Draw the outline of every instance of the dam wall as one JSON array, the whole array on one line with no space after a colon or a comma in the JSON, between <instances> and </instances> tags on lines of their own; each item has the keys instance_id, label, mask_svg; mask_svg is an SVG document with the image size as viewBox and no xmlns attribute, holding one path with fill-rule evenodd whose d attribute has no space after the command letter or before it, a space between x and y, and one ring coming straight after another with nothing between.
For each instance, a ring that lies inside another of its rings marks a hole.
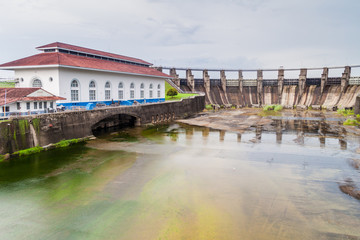
<instances>
[{"instance_id":1,"label":"dam wall","mask_svg":"<svg viewBox=\"0 0 360 240\"><path fill-rule=\"evenodd\" d=\"M170 69L170 74L173 78L172 81L181 89L185 92L201 92L205 93L206 104L211 104L228 106L229 105L240 107L260 107L266 105L279 104L287 108L293 108L295 107L306 108L310 107L331 109L340 108L351 108L355 106L356 96L360 94L360 77L351 77L351 67L345 66L341 75L334 77L329 77L329 68L325 67L321 69L323 73L318 78L308 77L308 69L299 69L300 72L298 78L286 78L284 69L277 69L277 78L273 79L263 78L263 72L269 70L257 70L256 78L246 80L243 76L243 71L239 70L237 79L227 79L225 70L220 70L219 73L220 78L212 78L207 70L202 70L202 78L196 78L193 74L193 70L187 69L185 78L180 78L175 68Z\"/></svg>"}]
</instances>

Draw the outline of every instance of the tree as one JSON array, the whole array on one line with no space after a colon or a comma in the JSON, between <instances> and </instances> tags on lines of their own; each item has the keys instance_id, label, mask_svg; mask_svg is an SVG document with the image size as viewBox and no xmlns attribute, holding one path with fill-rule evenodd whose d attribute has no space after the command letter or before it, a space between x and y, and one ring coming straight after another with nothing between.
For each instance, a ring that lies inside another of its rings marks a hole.
<instances>
[{"instance_id":1,"label":"tree","mask_svg":"<svg viewBox=\"0 0 360 240\"><path fill-rule=\"evenodd\" d=\"M176 89L175 88L171 88L167 91L166 95L172 97L176 96L178 93Z\"/></svg>"}]
</instances>

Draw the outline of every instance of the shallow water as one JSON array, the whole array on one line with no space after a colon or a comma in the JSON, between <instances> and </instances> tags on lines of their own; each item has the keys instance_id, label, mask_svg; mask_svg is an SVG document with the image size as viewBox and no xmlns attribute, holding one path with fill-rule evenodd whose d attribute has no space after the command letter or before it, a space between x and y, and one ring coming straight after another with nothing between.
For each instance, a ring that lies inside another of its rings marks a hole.
<instances>
[{"instance_id":1,"label":"shallow water","mask_svg":"<svg viewBox=\"0 0 360 240\"><path fill-rule=\"evenodd\" d=\"M116 135L104 135L98 139L88 143L0 163L0 239L207 239L360 239L360 201L340 191L338 186L350 178L355 184L360 184L360 171L354 167L354 160L358 159L359 137L330 133L322 130L314 119L305 122L291 119L282 121L281 128L275 132L264 131L260 126L242 134L174 124L146 129L140 128L127 129Z\"/></svg>"}]
</instances>

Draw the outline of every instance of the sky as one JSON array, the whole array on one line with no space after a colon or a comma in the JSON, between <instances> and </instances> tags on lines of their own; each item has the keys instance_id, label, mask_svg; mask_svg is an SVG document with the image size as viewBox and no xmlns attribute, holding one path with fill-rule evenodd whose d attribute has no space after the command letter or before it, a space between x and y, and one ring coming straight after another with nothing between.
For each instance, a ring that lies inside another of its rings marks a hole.
<instances>
[{"instance_id":1,"label":"sky","mask_svg":"<svg viewBox=\"0 0 360 240\"><path fill-rule=\"evenodd\" d=\"M288 68L360 65L360 1L356 0L200 0L104 0L100 1L80 0L0 0L0 64L39 53L36 47L57 41L143 59L157 66L192 68L241 69L278 68L282 66ZM0 77L12 76L12 72L0 71Z\"/></svg>"}]
</instances>

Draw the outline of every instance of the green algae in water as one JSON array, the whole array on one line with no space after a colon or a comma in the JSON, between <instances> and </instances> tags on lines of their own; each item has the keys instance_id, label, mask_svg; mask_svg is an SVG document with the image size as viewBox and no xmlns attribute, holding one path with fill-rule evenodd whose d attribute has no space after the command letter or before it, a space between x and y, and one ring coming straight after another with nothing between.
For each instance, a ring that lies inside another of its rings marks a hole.
<instances>
[{"instance_id":1,"label":"green algae in water","mask_svg":"<svg viewBox=\"0 0 360 240\"><path fill-rule=\"evenodd\" d=\"M127 132L121 132L117 133L114 137L109 140L109 141L116 142L137 142L138 140L138 138L132 135L131 135Z\"/></svg>"}]
</instances>

